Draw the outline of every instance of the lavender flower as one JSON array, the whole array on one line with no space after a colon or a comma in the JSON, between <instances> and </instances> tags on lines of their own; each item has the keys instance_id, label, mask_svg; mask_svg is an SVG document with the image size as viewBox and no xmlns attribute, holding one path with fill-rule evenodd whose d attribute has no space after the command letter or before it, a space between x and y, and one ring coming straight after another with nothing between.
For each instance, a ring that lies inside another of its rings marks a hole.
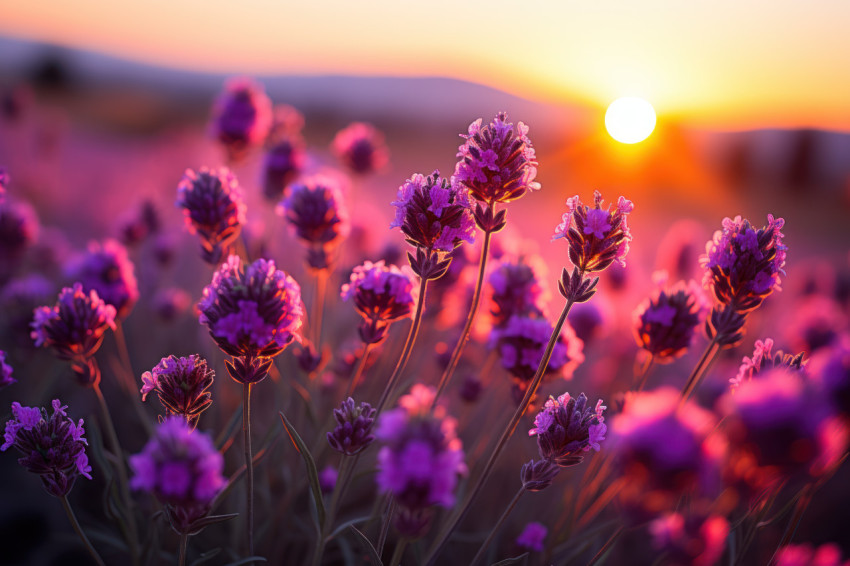
<instances>
[{"instance_id":1,"label":"lavender flower","mask_svg":"<svg viewBox=\"0 0 850 566\"><path fill-rule=\"evenodd\" d=\"M826 543L814 550L809 544L791 545L787 545L778 550L776 560L776 566L850 566L850 560L842 561L841 549L837 544L831 543Z\"/></svg>"},{"instance_id":2,"label":"lavender flower","mask_svg":"<svg viewBox=\"0 0 850 566\"><path fill-rule=\"evenodd\" d=\"M159 364L150 371L142 374L142 402L152 392L156 393L161 403L166 409L168 416L182 416L193 430L196 426L201 413L212 404L210 389L214 379L214 371L208 367L206 360L196 354L188 357L170 356L161 360Z\"/></svg>"},{"instance_id":3,"label":"lavender flower","mask_svg":"<svg viewBox=\"0 0 850 566\"><path fill-rule=\"evenodd\" d=\"M127 250L116 240L108 239L101 244L97 242L90 242L87 253L68 266L67 275L71 280L80 282L85 290L95 290L100 298L107 304L115 307L119 319L125 318L138 300L139 292L132 262L128 259Z\"/></svg>"},{"instance_id":4,"label":"lavender flower","mask_svg":"<svg viewBox=\"0 0 850 566\"><path fill-rule=\"evenodd\" d=\"M33 341L30 337L30 326L32 322L34 309L50 300L55 294L54 286L48 279L38 274L31 274L26 276L11 280L0 292L0 310L4 313L2 326L3 330L3 343L23 349L34 347Z\"/></svg>"},{"instance_id":5,"label":"lavender flower","mask_svg":"<svg viewBox=\"0 0 850 566\"><path fill-rule=\"evenodd\" d=\"M327 494L332 493L336 486L338 478L338 470L329 464L318 474L320 488L323 494Z\"/></svg>"},{"instance_id":6,"label":"lavender flower","mask_svg":"<svg viewBox=\"0 0 850 566\"><path fill-rule=\"evenodd\" d=\"M111 305L107 305L93 289L86 295L80 283L76 283L70 288L63 288L54 307L43 306L35 309L31 335L37 347L48 346L53 348L60 359L70 360L74 371L81 385L93 385L99 381L100 373L93 358L102 343L104 333L109 329L115 329L116 308Z\"/></svg>"},{"instance_id":7,"label":"lavender flower","mask_svg":"<svg viewBox=\"0 0 850 566\"><path fill-rule=\"evenodd\" d=\"M515 128L513 124L507 121L507 113L500 113L488 124L482 127L482 119L478 119L469 126L468 134L460 134L466 141L460 146L457 156L459 160L455 169L453 180L467 189L472 197L491 206L495 203L505 203L518 199L528 191L539 190L540 184L534 181L537 171L537 163L534 149L527 135L529 128L520 121Z\"/></svg>"},{"instance_id":8,"label":"lavender flower","mask_svg":"<svg viewBox=\"0 0 850 566\"><path fill-rule=\"evenodd\" d=\"M649 526L653 547L660 553L664 553L664 563L679 566L712 566L720 559L725 549L726 539L729 532L729 523L724 517L716 515L708 516L697 514L685 516L679 513L668 513L654 520Z\"/></svg>"},{"instance_id":9,"label":"lavender flower","mask_svg":"<svg viewBox=\"0 0 850 566\"><path fill-rule=\"evenodd\" d=\"M775 368L784 368L790 371L800 372L804 370L806 362L803 358L805 353L801 352L796 355L786 354L781 350L772 353L774 341L768 337L764 341L756 340L752 358L745 356L736 376L730 379L730 386L733 391L744 382L750 380L756 375L763 371Z\"/></svg>"},{"instance_id":10,"label":"lavender flower","mask_svg":"<svg viewBox=\"0 0 850 566\"><path fill-rule=\"evenodd\" d=\"M261 85L245 77L232 78L226 82L224 91L217 100L213 109L212 132L215 138L224 145L230 159L235 160L242 158L248 149L262 144L268 134L272 124L272 106Z\"/></svg>"},{"instance_id":11,"label":"lavender flower","mask_svg":"<svg viewBox=\"0 0 850 566\"><path fill-rule=\"evenodd\" d=\"M809 373L824 392L836 410L846 419L850 419L850 337L845 336L843 340L839 341L831 347L817 352L813 357L808 367Z\"/></svg>"},{"instance_id":12,"label":"lavender flower","mask_svg":"<svg viewBox=\"0 0 850 566\"><path fill-rule=\"evenodd\" d=\"M5 167L0 166L0 205L5 199L7 190L10 184L10 177Z\"/></svg>"},{"instance_id":13,"label":"lavender flower","mask_svg":"<svg viewBox=\"0 0 850 566\"><path fill-rule=\"evenodd\" d=\"M69 493L76 479L80 474L91 480L91 470L85 450L86 442L82 418L76 423L66 415L67 406L62 406L59 400L52 400L53 414L48 417L46 409L22 406L17 402L12 403L13 418L6 422L4 438L0 451L13 447L24 456L17 461L27 470L40 476L46 490L52 495L61 498Z\"/></svg>"},{"instance_id":14,"label":"lavender flower","mask_svg":"<svg viewBox=\"0 0 850 566\"><path fill-rule=\"evenodd\" d=\"M459 395L464 402L469 403L474 403L479 399L483 391L483 384L477 375L470 373L463 380L459 391Z\"/></svg>"},{"instance_id":15,"label":"lavender flower","mask_svg":"<svg viewBox=\"0 0 850 566\"><path fill-rule=\"evenodd\" d=\"M0 390L4 389L10 385L18 381L12 377L13 369L11 366L6 363L6 352L0 350Z\"/></svg>"},{"instance_id":16,"label":"lavender flower","mask_svg":"<svg viewBox=\"0 0 850 566\"><path fill-rule=\"evenodd\" d=\"M272 357L282 352L289 343L298 336L303 314L299 285L289 276L276 268L273 261L260 258L244 269L239 257L231 255L213 276L212 283L205 288L198 306L201 324L206 325L212 337L224 352L239 359L234 360L236 367L229 363L228 369L232 377L240 382L254 382L264 378ZM255 372L245 372L256 358L270 358L263 361L265 368L257 367ZM239 364L249 364L243 368Z\"/></svg>"},{"instance_id":17,"label":"lavender flower","mask_svg":"<svg viewBox=\"0 0 850 566\"><path fill-rule=\"evenodd\" d=\"M434 505L449 507L455 502L454 490L457 484L457 476L466 472L461 442L456 436L454 419L447 417L443 406L436 406L432 413L430 409L436 390L417 383L408 395L401 397L398 408L385 412L379 420L375 436L384 443L378 455L378 474L376 479L380 492L393 494L399 506L399 515L395 523L402 535L414 538L423 534L430 520L431 512L430 507Z\"/></svg>"},{"instance_id":18,"label":"lavender flower","mask_svg":"<svg viewBox=\"0 0 850 566\"><path fill-rule=\"evenodd\" d=\"M569 259L583 273L600 272L616 261L625 267L625 260L632 237L627 222L627 215L633 211L633 203L621 196L613 213L609 206L603 209L601 193L594 191L594 207L583 205L578 196L567 199L566 205L568 210L563 216L562 221L556 228L553 239L565 238L569 246Z\"/></svg>"},{"instance_id":19,"label":"lavender flower","mask_svg":"<svg viewBox=\"0 0 850 566\"><path fill-rule=\"evenodd\" d=\"M598 401L595 407L587 407L587 398L583 393L577 398L571 398L568 392L556 398L550 397L535 419L534 426L529 432L529 436L537 435L539 452L542 458L552 461L562 467L572 466L581 463L585 453L592 449L598 452L601 448L600 442L604 441L607 427L604 423L603 411L608 407L602 406L602 400Z\"/></svg>"},{"instance_id":20,"label":"lavender flower","mask_svg":"<svg viewBox=\"0 0 850 566\"><path fill-rule=\"evenodd\" d=\"M149 440L141 453L131 456L129 461L133 474L129 484L132 489L146 491L168 506L168 516L177 532L186 533L193 531L191 524L207 515L212 501L225 485L226 481L222 475L224 459L214 446L211 438L206 434L191 429L183 418L170 417L158 425L153 437Z\"/></svg>"},{"instance_id":21,"label":"lavender flower","mask_svg":"<svg viewBox=\"0 0 850 566\"><path fill-rule=\"evenodd\" d=\"M35 242L39 229L38 219L33 209L28 204L3 200L0 204L0 285L5 284L13 275L18 268L26 250Z\"/></svg>"},{"instance_id":22,"label":"lavender flower","mask_svg":"<svg viewBox=\"0 0 850 566\"><path fill-rule=\"evenodd\" d=\"M283 137L268 149L264 159L262 172L263 178L263 193L266 199L273 201L280 200L285 188L296 179L305 166L306 157L303 142L299 137Z\"/></svg>"},{"instance_id":23,"label":"lavender flower","mask_svg":"<svg viewBox=\"0 0 850 566\"><path fill-rule=\"evenodd\" d=\"M544 550L544 540L548 533L548 529L539 522L528 522L521 533L516 540L516 544L522 549L530 551L541 552Z\"/></svg>"},{"instance_id":24,"label":"lavender flower","mask_svg":"<svg viewBox=\"0 0 850 566\"><path fill-rule=\"evenodd\" d=\"M358 174L367 174L381 169L388 163L388 151L385 144L383 135L373 126L367 123L355 122L337 133L331 145L332 150L347 168Z\"/></svg>"},{"instance_id":25,"label":"lavender flower","mask_svg":"<svg viewBox=\"0 0 850 566\"><path fill-rule=\"evenodd\" d=\"M176 204L183 209L184 219L190 232L197 233L201 241L203 259L209 263L217 263L222 255L238 236L246 220L246 207L243 201L241 189L235 176L226 168L211 170L202 167L197 173L191 169L187 169L177 188L178 196Z\"/></svg>"},{"instance_id":26,"label":"lavender flower","mask_svg":"<svg viewBox=\"0 0 850 566\"><path fill-rule=\"evenodd\" d=\"M521 469L520 477L523 487L527 491L534 492L541 491L550 486L561 469L558 463L550 459L545 458L537 461L532 460L525 464Z\"/></svg>"},{"instance_id":27,"label":"lavender flower","mask_svg":"<svg viewBox=\"0 0 850 566\"><path fill-rule=\"evenodd\" d=\"M337 423L333 431L327 433L327 440L333 449L345 455L353 455L359 453L375 440L375 436L371 433L376 411L369 403L361 403L358 408L352 398L350 397L343 401L338 409L334 409L333 416Z\"/></svg>"},{"instance_id":28,"label":"lavender flower","mask_svg":"<svg viewBox=\"0 0 850 566\"><path fill-rule=\"evenodd\" d=\"M152 300L153 310L163 322L171 322L187 311L192 302L190 295L185 290L174 287L162 289L155 294Z\"/></svg>"},{"instance_id":29,"label":"lavender flower","mask_svg":"<svg viewBox=\"0 0 850 566\"><path fill-rule=\"evenodd\" d=\"M365 343L377 343L383 341L386 337L389 324L402 318L409 317L418 297L418 287L414 284L415 276L409 267L400 269L393 265L387 267L383 260L376 263L366 261L363 265L355 267L350 277L350 282L343 285L341 291L341 297L346 301L353 299L355 309L364 319L359 328L360 335Z\"/></svg>"},{"instance_id":30,"label":"lavender flower","mask_svg":"<svg viewBox=\"0 0 850 566\"><path fill-rule=\"evenodd\" d=\"M652 355L654 360L661 363L668 363L683 355L689 347L695 331L707 311L707 307L700 289L693 280L687 283L681 282L672 287L660 289L638 306L634 314L634 325L635 337L639 345Z\"/></svg>"},{"instance_id":31,"label":"lavender flower","mask_svg":"<svg viewBox=\"0 0 850 566\"><path fill-rule=\"evenodd\" d=\"M490 274L488 279L492 289L492 297L493 307L491 311L494 319L493 324L497 327L505 326L513 315L543 316L543 300L545 295L533 268L525 259L521 257L515 261L506 260L499 264Z\"/></svg>"}]
</instances>

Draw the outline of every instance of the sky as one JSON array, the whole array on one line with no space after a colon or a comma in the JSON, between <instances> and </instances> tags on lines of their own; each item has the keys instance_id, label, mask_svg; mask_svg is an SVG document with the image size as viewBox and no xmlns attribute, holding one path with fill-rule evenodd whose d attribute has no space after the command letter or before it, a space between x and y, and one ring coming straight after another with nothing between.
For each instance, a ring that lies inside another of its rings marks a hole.
<instances>
[{"instance_id":1,"label":"sky","mask_svg":"<svg viewBox=\"0 0 850 566\"><path fill-rule=\"evenodd\" d=\"M811 127L850 131L850 2L835 0L800 1L660 0L583 1L503 0L381 0L292 2L283 0L91 0L27 2L0 0L0 35L93 50L156 65L204 71L248 73L446 76L490 85L524 97L549 102L577 103L602 108L620 96L641 96L652 103L660 117L705 128L738 129L773 127Z\"/></svg>"}]
</instances>

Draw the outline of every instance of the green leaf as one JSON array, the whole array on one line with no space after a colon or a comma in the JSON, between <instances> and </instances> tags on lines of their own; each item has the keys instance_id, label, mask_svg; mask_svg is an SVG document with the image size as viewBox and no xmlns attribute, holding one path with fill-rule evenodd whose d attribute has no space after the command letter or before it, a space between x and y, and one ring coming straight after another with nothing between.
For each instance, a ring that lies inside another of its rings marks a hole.
<instances>
[{"instance_id":1,"label":"green leaf","mask_svg":"<svg viewBox=\"0 0 850 566\"><path fill-rule=\"evenodd\" d=\"M368 552L373 566L383 566L380 556L377 551L367 537L359 530L353 526L349 526L349 528L361 541Z\"/></svg>"},{"instance_id":2,"label":"green leaf","mask_svg":"<svg viewBox=\"0 0 850 566\"><path fill-rule=\"evenodd\" d=\"M510 565L524 563L526 559L529 555L529 552L525 552L524 554L512 558L508 558L493 564L492 566L508 566Z\"/></svg>"},{"instance_id":3,"label":"green leaf","mask_svg":"<svg viewBox=\"0 0 850 566\"><path fill-rule=\"evenodd\" d=\"M325 510L316 464L309 450L295 429L281 410L279 413L287 433L294 446L302 457L305 463L317 514L317 532L321 534L325 521Z\"/></svg>"}]
</instances>

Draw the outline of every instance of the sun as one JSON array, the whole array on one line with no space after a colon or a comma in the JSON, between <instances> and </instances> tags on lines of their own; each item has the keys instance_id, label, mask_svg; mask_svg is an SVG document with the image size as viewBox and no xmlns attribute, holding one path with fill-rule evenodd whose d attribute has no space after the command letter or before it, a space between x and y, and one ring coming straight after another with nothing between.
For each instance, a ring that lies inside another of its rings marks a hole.
<instances>
[{"instance_id":1,"label":"sun","mask_svg":"<svg viewBox=\"0 0 850 566\"><path fill-rule=\"evenodd\" d=\"M642 98L632 97L624 97L616 100L610 104L606 112L605 119L606 128L611 137L622 143L633 144L643 141L653 132L656 124L656 114L651 104Z\"/></svg>"}]
</instances>

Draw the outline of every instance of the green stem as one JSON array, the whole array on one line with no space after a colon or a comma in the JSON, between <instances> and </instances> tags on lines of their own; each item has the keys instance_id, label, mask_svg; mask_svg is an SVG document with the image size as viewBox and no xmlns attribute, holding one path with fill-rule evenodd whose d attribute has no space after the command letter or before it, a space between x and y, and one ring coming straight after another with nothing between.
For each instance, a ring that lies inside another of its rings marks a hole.
<instances>
[{"instance_id":1,"label":"green stem","mask_svg":"<svg viewBox=\"0 0 850 566\"><path fill-rule=\"evenodd\" d=\"M72 509L69 501L66 495L59 499L61 499L64 509L73 528L82 541L84 545L96 564L99 566L105 566L104 562L87 537L77 519L75 514Z\"/></svg>"},{"instance_id":2,"label":"green stem","mask_svg":"<svg viewBox=\"0 0 850 566\"><path fill-rule=\"evenodd\" d=\"M719 351L720 347L717 344L715 336L708 344L700 359L688 379L685 386L682 391L680 405L680 409L697 387L711 362Z\"/></svg>"},{"instance_id":3,"label":"green stem","mask_svg":"<svg viewBox=\"0 0 850 566\"><path fill-rule=\"evenodd\" d=\"M555 345L571 308L575 301L572 297L568 299L552 333L548 344L537 370L520 405L516 410L485 465L480 477L459 508L451 517L432 545L432 549L426 558L425 564L429 566L433 565L454 530L467 513L473 501L480 492L493 469L498 458L515 430L537 391L549 362ZM581 276L585 276L582 271Z\"/></svg>"},{"instance_id":4,"label":"green stem","mask_svg":"<svg viewBox=\"0 0 850 566\"><path fill-rule=\"evenodd\" d=\"M248 556L254 556L253 522L253 511L254 479L251 437L250 406L251 390L252 384L249 382L243 384L243 430L245 458L247 486L247 520Z\"/></svg>"},{"instance_id":5,"label":"green stem","mask_svg":"<svg viewBox=\"0 0 850 566\"><path fill-rule=\"evenodd\" d=\"M187 554L188 533L181 533L180 538L179 551L178 562L178 566L185 566Z\"/></svg>"},{"instance_id":6,"label":"green stem","mask_svg":"<svg viewBox=\"0 0 850 566\"><path fill-rule=\"evenodd\" d=\"M478 310L485 276L486 265L492 232L486 230L480 256L478 277L474 291L472 302L464 327L447 366L442 375L432 404L436 404L451 378L462 354L469 336L473 322Z\"/></svg>"},{"instance_id":7,"label":"green stem","mask_svg":"<svg viewBox=\"0 0 850 566\"><path fill-rule=\"evenodd\" d=\"M624 526L620 526L606 542L603 546L591 560L587 566L594 566L602 561L602 560L611 549L624 530Z\"/></svg>"},{"instance_id":8,"label":"green stem","mask_svg":"<svg viewBox=\"0 0 850 566\"><path fill-rule=\"evenodd\" d=\"M470 566L473 566L482 559L485 552L489 547L495 536L498 531L517 504L521 497L526 491L522 485L490 532L487 538L481 546L472 561L470 562Z\"/></svg>"},{"instance_id":9,"label":"green stem","mask_svg":"<svg viewBox=\"0 0 850 566\"><path fill-rule=\"evenodd\" d=\"M404 554L408 541L405 537L404 539L399 540L396 546L390 562L389 566L397 566L399 565Z\"/></svg>"},{"instance_id":10,"label":"green stem","mask_svg":"<svg viewBox=\"0 0 850 566\"><path fill-rule=\"evenodd\" d=\"M358 384L363 372L369 354L373 346L372 342L364 345L364 349L359 360L353 375L350 380L345 394L344 399L351 397Z\"/></svg>"}]
</instances>

